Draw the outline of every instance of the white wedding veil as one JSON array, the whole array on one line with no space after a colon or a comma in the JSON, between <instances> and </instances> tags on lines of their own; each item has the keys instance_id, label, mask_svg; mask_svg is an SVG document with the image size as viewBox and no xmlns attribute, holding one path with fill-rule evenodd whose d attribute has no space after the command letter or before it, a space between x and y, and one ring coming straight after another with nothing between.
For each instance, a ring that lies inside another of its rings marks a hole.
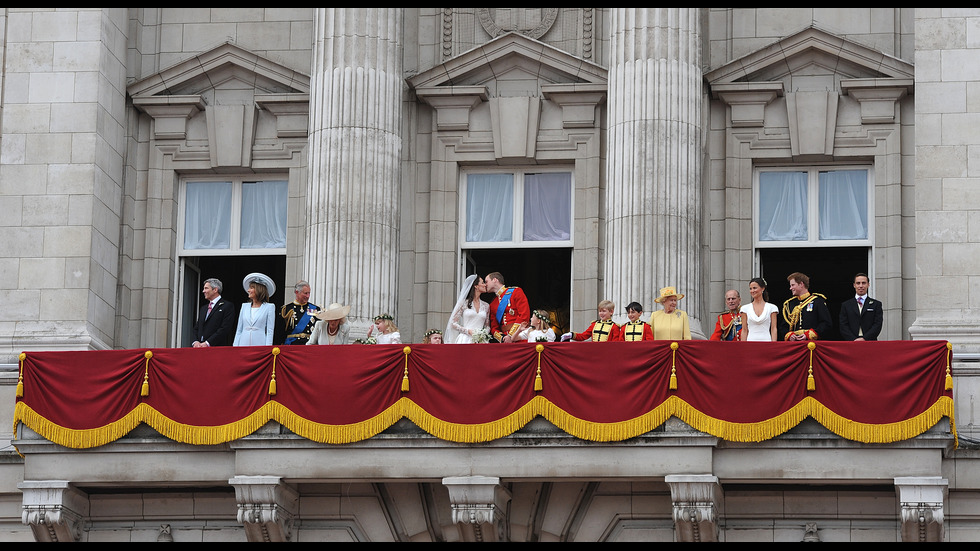
<instances>
[{"instance_id":1,"label":"white wedding veil","mask_svg":"<svg viewBox=\"0 0 980 551\"><path fill-rule=\"evenodd\" d=\"M461 287L458 298L450 315L444 334L444 343L449 344L454 344L460 333L454 328L453 319L457 312L465 309L465 303L471 294L473 286L478 276L475 273L466 278Z\"/></svg>"}]
</instances>

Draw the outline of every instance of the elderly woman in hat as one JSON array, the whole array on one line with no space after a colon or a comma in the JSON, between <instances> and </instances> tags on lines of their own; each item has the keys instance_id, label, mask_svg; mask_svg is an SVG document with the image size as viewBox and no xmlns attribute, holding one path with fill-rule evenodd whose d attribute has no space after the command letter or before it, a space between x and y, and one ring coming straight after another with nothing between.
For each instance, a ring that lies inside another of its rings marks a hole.
<instances>
[{"instance_id":1,"label":"elderly woman in hat","mask_svg":"<svg viewBox=\"0 0 980 551\"><path fill-rule=\"evenodd\" d=\"M673 286L660 288L660 295L655 301L663 306L663 309L653 312L649 323L652 329L655 340L691 340L691 335L688 316L686 312L677 308L678 301L686 295L678 293Z\"/></svg>"},{"instance_id":2,"label":"elderly woman in hat","mask_svg":"<svg viewBox=\"0 0 980 551\"><path fill-rule=\"evenodd\" d=\"M232 346L249 346L258 345L271 346L273 341L275 322L275 308L268 300L274 293L276 288L274 283L267 275L257 272L246 275L243 281L243 288L248 293L249 302L244 303L239 312L238 324Z\"/></svg>"},{"instance_id":3,"label":"elderly woman in hat","mask_svg":"<svg viewBox=\"0 0 980 551\"><path fill-rule=\"evenodd\" d=\"M350 327L346 320L351 306L345 306L338 303L331 303L327 309L318 311L315 315L319 320L316 324L306 345L351 344L349 336Z\"/></svg>"}]
</instances>

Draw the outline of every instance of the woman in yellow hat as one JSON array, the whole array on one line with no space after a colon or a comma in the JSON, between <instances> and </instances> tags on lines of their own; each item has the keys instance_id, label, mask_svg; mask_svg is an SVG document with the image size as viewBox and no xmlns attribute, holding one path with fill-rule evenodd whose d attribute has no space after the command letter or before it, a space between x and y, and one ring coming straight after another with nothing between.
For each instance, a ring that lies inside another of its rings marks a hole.
<instances>
[{"instance_id":1,"label":"woman in yellow hat","mask_svg":"<svg viewBox=\"0 0 980 551\"><path fill-rule=\"evenodd\" d=\"M678 302L684 295L677 292L675 288L671 286L660 289L660 295L655 301L663 306L663 309L653 312L649 322L653 332L655 340L691 340L691 335L688 316L686 312L677 308Z\"/></svg>"}]
</instances>

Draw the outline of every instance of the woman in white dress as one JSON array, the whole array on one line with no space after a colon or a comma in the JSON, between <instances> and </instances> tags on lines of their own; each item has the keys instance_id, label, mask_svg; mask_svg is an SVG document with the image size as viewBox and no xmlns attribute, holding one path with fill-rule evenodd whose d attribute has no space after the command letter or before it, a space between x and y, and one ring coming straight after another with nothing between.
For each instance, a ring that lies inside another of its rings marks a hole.
<instances>
[{"instance_id":1,"label":"woman in white dress","mask_svg":"<svg viewBox=\"0 0 980 551\"><path fill-rule=\"evenodd\" d=\"M768 302L768 293L766 289L767 285L764 279L759 276L750 280L749 285L749 293L752 299L750 303L742 306L740 310L742 326L741 341L776 341L778 308L773 304Z\"/></svg>"},{"instance_id":2,"label":"woman in white dress","mask_svg":"<svg viewBox=\"0 0 980 551\"><path fill-rule=\"evenodd\" d=\"M272 345L275 320L275 308L269 301L269 297L275 293L275 283L267 276L260 273L250 273L243 279L243 287L249 296L249 302L243 304L240 310L233 346Z\"/></svg>"},{"instance_id":3,"label":"woman in white dress","mask_svg":"<svg viewBox=\"0 0 980 551\"><path fill-rule=\"evenodd\" d=\"M444 342L448 344L469 344L474 343L474 335L484 329L489 330L489 305L479 297L487 291L486 283L475 274L467 277L463 284L453 311L444 332Z\"/></svg>"}]
</instances>

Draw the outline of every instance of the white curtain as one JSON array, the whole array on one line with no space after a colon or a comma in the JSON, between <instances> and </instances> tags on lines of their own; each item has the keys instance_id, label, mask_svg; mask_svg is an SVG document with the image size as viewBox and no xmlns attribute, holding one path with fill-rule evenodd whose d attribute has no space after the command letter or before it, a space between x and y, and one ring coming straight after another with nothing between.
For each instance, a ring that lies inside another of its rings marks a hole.
<instances>
[{"instance_id":1,"label":"white curtain","mask_svg":"<svg viewBox=\"0 0 980 551\"><path fill-rule=\"evenodd\" d=\"M759 192L759 241L808 241L807 172L790 172L775 171L760 173Z\"/></svg>"},{"instance_id":2,"label":"white curtain","mask_svg":"<svg viewBox=\"0 0 980 551\"><path fill-rule=\"evenodd\" d=\"M544 173L542 174L526 174L524 181L524 221L523 240L528 241L566 241L570 239L571 215L571 173Z\"/></svg>"},{"instance_id":3,"label":"white curtain","mask_svg":"<svg viewBox=\"0 0 980 551\"><path fill-rule=\"evenodd\" d=\"M466 197L466 242L489 242L512 241L513 229L514 180L513 174L469 174L467 178Z\"/></svg>"},{"instance_id":4,"label":"white curtain","mask_svg":"<svg viewBox=\"0 0 980 551\"><path fill-rule=\"evenodd\" d=\"M228 249L230 245L232 182L187 182L186 187L184 239L184 249Z\"/></svg>"},{"instance_id":5,"label":"white curtain","mask_svg":"<svg viewBox=\"0 0 980 551\"><path fill-rule=\"evenodd\" d=\"M868 235L868 211L867 170L842 170L836 171L821 172L819 176L819 239L842 240L867 239Z\"/></svg>"},{"instance_id":6,"label":"white curtain","mask_svg":"<svg viewBox=\"0 0 980 551\"><path fill-rule=\"evenodd\" d=\"M242 192L241 249L263 248L285 248L286 244L288 182L284 181L243 182Z\"/></svg>"}]
</instances>

